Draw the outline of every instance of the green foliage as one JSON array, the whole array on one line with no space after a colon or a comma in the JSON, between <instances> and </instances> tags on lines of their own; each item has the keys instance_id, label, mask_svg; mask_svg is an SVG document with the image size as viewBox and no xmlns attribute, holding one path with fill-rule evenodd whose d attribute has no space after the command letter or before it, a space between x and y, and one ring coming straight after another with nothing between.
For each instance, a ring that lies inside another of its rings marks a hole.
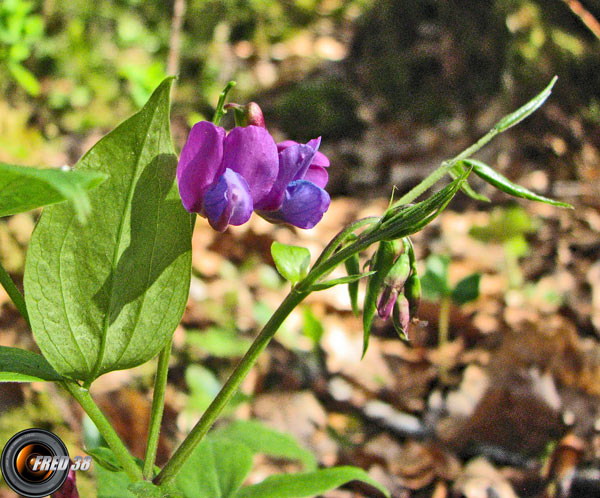
<instances>
[{"instance_id":1,"label":"green foliage","mask_svg":"<svg viewBox=\"0 0 600 498\"><path fill-rule=\"evenodd\" d=\"M4 0L0 5L0 68L8 71L19 85L30 95L37 96L40 92L40 84L36 78L23 64L25 60L29 58L34 48L43 35L43 22L41 17L33 14L34 2L23 0Z\"/></svg>"},{"instance_id":2,"label":"green foliage","mask_svg":"<svg viewBox=\"0 0 600 498\"><path fill-rule=\"evenodd\" d=\"M297 498L312 497L329 491L349 482L357 480L367 483L380 491L384 496L389 497L389 492L363 470L355 467L336 467L308 473L279 475L269 477L259 484L243 488L236 494L234 498Z\"/></svg>"},{"instance_id":3,"label":"green foliage","mask_svg":"<svg viewBox=\"0 0 600 498\"><path fill-rule=\"evenodd\" d=\"M32 352L17 348L0 346L0 382L24 382L47 381L60 381L62 378L42 356Z\"/></svg>"},{"instance_id":4,"label":"green foliage","mask_svg":"<svg viewBox=\"0 0 600 498\"><path fill-rule=\"evenodd\" d=\"M486 243L494 242L499 243L503 243L518 238L525 240L524 236L528 234L533 233L537 230L537 223L529 216L525 210L518 206L512 206L507 208L495 208L492 212L489 223L485 226L475 226L470 229L469 234L476 239Z\"/></svg>"},{"instance_id":5,"label":"green foliage","mask_svg":"<svg viewBox=\"0 0 600 498\"><path fill-rule=\"evenodd\" d=\"M204 412L221 388L222 384L212 371L201 365L192 364L188 366L185 372L185 376L186 384L189 390L189 396L186 403L185 412L188 413L191 419L195 419L198 415ZM238 393L232 398L224 412L229 413L237 406L248 399L243 393Z\"/></svg>"},{"instance_id":6,"label":"green foliage","mask_svg":"<svg viewBox=\"0 0 600 498\"><path fill-rule=\"evenodd\" d=\"M360 309L358 303L358 287L359 283L358 280L348 284L348 291L350 299L353 312L356 316L360 316ZM360 255L356 254L345 260L345 267L348 275L355 275L360 273L360 265L359 256Z\"/></svg>"},{"instance_id":7,"label":"green foliage","mask_svg":"<svg viewBox=\"0 0 600 498\"><path fill-rule=\"evenodd\" d=\"M249 340L242 337L234 330L229 328L215 327L210 327L203 331L187 331L186 336L187 343L193 346L200 348L203 352L216 357L223 358L230 358L241 357L247 350L251 344Z\"/></svg>"},{"instance_id":8,"label":"green foliage","mask_svg":"<svg viewBox=\"0 0 600 498\"><path fill-rule=\"evenodd\" d=\"M107 174L95 171L69 171L50 169L39 169L30 167L16 166L0 163L0 217L14 214L57 203L68 200L73 204L79 223L84 223L89 215L91 207L87 192L106 180Z\"/></svg>"},{"instance_id":9,"label":"green foliage","mask_svg":"<svg viewBox=\"0 0 600 498\"><path fill-rule=\"evenodd\" d=\"M456 304L461 305L465 304L468 302L476 300L479 296L479 287L481 278L480 274L476 273L468 276L458 282L452 291L451 295L452 299Z\"/></svg>"},{"instance_id":10,"label":"green foliage","mask_svg":"<svg viewBox=\"0 0 600 498\"><path fill-rule=\"evenodd\" d=\"M301 463L305 471L312 471L316 469L317 465L316 458L307 450L303 447L290 435L271 429L256 421L237 421L218 431L219 437L224 437L236 442L243 443L255 453L262 453L273 457L297 461Z\"/></svg>"},{"instance_id":11,"label":"green foliage","mask_svg":"<svg viewBox=\"0 0 600 498\"><path fill-rule=\"evenodd\" d=\"M363 358L368 348L371 330L376 310L378 297L385 278L392 267L398 251L398 244L395 242L382 241L379 246L372 260L371 269L375 271L375 274L369 277L363 307Z\"/></svg>"},{"instance_id":12,"label":"green foliage","mask_svg":"<svg viewBox=\"0 0 600 498\"><path fill-rule=\"evenodd\" d=\"M477 273L472 274L462 279L453 287L449 284L449 272L450 258L445 255L432 255L427 258L426 265L426 270L421 279L423 295L427 299L436 301L449 298L459 306L475 300L479 297L479 287L481 275Z\"/></svg>"},{"instance_id":13,"label":"green foliage","mask_svg":"<svg viewBox=\"0 0 600 498\"><path fill-rule=\"evenodd\" d=\"M310 338L315 346L319 344L324 333L324 329L323 325L319 319L315 315L309 307L305 307L303 311L303 331L304 335Z\"/></svg>"},{"instance_id":14,"label":"green foliage","mask_svg":"<svg viewBox=\"0 0 600 498\"><path fill-rule=\"evenodd\" d=\"M300 281L307 275L310 262L310 253L307 248L282 244L278 242L274 242L271 247L271 255L280 274L293 285Z\"/></svg>"},{"instance_id":15,"label":"green foliage","mask_svg":"<svg viewBox=\"0 0 600 498\"><path fill-rule=\"evenodd\" d=\"M73 224L74 212L71 206L64 204L46 208L31 239L24 280L33 333L43 354L59 373L70 378L90 383L101 374L114 370L133 367L151 359L164 346L181 318L189 289L191 258L191 217L183 208L174 182L176 162L170 135L169 116L169 95L171 82L169 78L160 85L144 108L97 143L78 163L77 170L107 173L110 178L90 194L94 223L81 228Z\"/></svg>"},{"instance_id":16,"label":"green foliage","mask_svg":"<svg viewBox=\"0 0 600 498\"><path fill-rule=\"evenodd\" d=\"M478 160L467 159L462 162L473 168L473 172L484 180L498 189L515 197L541 202L559 207L574 209L570 204L558 201L536 194L521 186L512 182L502 175L487 165Z\"/></svg>"}]
</instances>

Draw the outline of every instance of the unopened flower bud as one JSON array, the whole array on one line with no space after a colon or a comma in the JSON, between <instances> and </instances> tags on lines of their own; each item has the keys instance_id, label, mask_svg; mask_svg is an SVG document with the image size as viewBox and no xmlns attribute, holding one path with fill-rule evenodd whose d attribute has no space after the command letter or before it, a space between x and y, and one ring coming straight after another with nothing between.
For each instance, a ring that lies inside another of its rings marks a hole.
<instances>
[{"instance_id":1,"label":"unopened flower bud","mask_svg":"<svg viewBox=\"0 0 600 498\"><path fill-rule=\"evenodd\" d=\"M231 103L225 105L224 109L233 109L235 114L235 121L237 126L249 126L251 125L265 128L265 123L262 111L258 104L254 102L251 102L243 106L239 104Z\"/></svg>"},{"instance_id":2,"label":"unopened flower bud","mask_svg":"<svg viewBox=\"0 0 600 498\"><path fill-rule=\"evenodd\" d=\"M408 335L407 333L410 320L409 302L404 294L399 294L398 298L394 307L392 318L393 324L397 332L402 340L408 340Z\"/></svg>"},{"instance_id":3,"label":"unopened flower bud","mask_svg":"<svg viewBox=\"0 0 600 498\"><path fill-rule=\"evenodd\" d=\"M406 281L404 288L404 293L408 301L410 314L412 317L416 316L419 308L421 297L421 282L419 276L414 269L413 272Z\"/></svg>"}]
</instances>

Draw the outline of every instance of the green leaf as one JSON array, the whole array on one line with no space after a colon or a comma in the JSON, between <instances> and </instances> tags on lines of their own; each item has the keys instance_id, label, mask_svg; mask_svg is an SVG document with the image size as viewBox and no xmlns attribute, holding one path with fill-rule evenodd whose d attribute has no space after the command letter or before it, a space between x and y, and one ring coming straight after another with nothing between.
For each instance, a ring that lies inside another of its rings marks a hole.
<instances>
[{"instance_id":1,"label":"green leaf","mask_svg":"<svg viewBox=\"0 0 600 498\"><path fill-rule=\"evenodd\" d=\"M252 467L252 451L243 444L223 439L215 440L208 438L199 444L176 476L176 485L186 498L227 498L232 497L242 484Z\"/></svg>"},{"instance_id":2,"label":"green leaf","mask_svg":"<svg viewBox=\"0 0 600 498\"><path fill-rule=\"evenodd\" d=\"M273 242L271 249L271 253L277 269L280 274L293 285L304 278L307 274L310 263L310 254L309 250L303 247L288 245L277 242Z\"/></svg>"},{"instance_id":3,"label":"green leaf","mask_svg":"<svg viewBox=\"0 0 600 498\"><path fill-rule=\"evenodd\" d=\"M173 485L169 484L163 486L159 486L147 481L141 481L132 483L128 486L128 490L138 498L178 498L183 496Z\"/></svg>"},{"instance_id":4,"label":"green leaf","mask_svg":"<svg viewBox=\"0 0 600 498\"><path fill-rule=\"evenodd\" d=\"M573 209L573 205L559 201L554 200L537 194L519 185L512 182L489 166L479 161L470 159L463 162L473 167L473 171L480 177L487 182L502 191L516 197L545 203L560 207Z\"/></svg>"},{"instance_id":5,"label":"green leaf","mask_svg":"<svg viewBox=\"0 0 600 498\"><path fill-rule=\"evenodd\" d=\"M554 76L551 81L543 91L520 108L512 113L502 118L493 128L499 132L502 132L513 126L514 126L526 118L540 107L550 95L553 87L557 80L557 76Z\"/></svg>"},{"instance_id":6,"label":"green leaf","mask_svg":"<svg viewBox=\"0 0 600 498\"><path fill-rule=\"evenodd\" d=\"M8 67L10 72L19 85L29 94L35 97L39 95L40 91L40 85L38 81L33 74L18 62L9 62Z\"/></svg>"},{"instance_id":7,"label":"green leaf","mask_svg":"<svg viewBox=\"0 0 600 498\"><path fill-rule=\"evenodd\" d=\"M115 457L113 452L109 448L102 446L94 448L84 450L89 455L90 455L96 464L111 472L124 472L122 467Z\"/></svg>"},{"instance_id":8,"label":"green leaf","mask_svg":"<svg viewBox=\"0 0 600 498\"><path fill-rule=\"evenodd\" d=\"M366 273L350 275L313 284L310 288L310 291L318 291L328 289L337 285L344 284L350 284L358 281L363 278L368 277L377 272L374 271L366 272Z\"/></svg>"},{"instance_id":9,"label":"green leaf","mask_svg":"<svg viewBox=\"0 0 600 498\"><path fill-rule=\"evenodd\" d=\"M466 180L461 187L461 189L466 195L475 200L488 203L491 202L489 198L484 195L480 194L473 189ZM455 164L450 171L450 176L454 179L459 177L466 172L460 161L459 163Z\"/></svg>"},{"instance_id":10,"label":"green leaf","mask_svg":"<svg viewBox=\"0 0 600 498\"><path fill-rule=\"evenodd\" d=\"M426 264L426 270L424 274L421 278L421 283L423 295L426 299L432 300L436 300L449 295L451 291L448 282L448 271L450 259L447 255L432 255L428 257Z\"/></svg>"},{"instance_id":11,"label":"green leaf","mask_svg":"<svg viewBox=\"0 0 600 498\"><path fill-rule=\"evenodd\" d=\"M31 167L17 166L0 163L0 217L6 216L69 200L75 209L80 222L84 222L90 214L90 203L87 192L102 183L108 176L104 173L93 171L66 171L55 169L40 169Z\"/></svg>"},{"instance_id":12,"label":"green leaf","mask_svg":"<svg viewBox=\"0 0 600 498\"><path fill-rule=\"evenodd\" d=\"M314 314L309 306L305 306L303 310L303 331L304 335L310 338L315 346L319 344L324 333L324 328L320 320Z\"/></svg>"},{"instance_id":13,"label":"green leaf","mask_svg":"<svg viewBox=\"0 0 600 498\"><path fill-rule=\"evenodd\" d=\"M29 351L18 348L0 346L0 382L24 382L47 381L59 381L63 379L46 360L43 356Z\"/></svg>"},{"instance_id":14,"label":"green leaf","mask_svg":"<svg viewBox=\"0 0 600 498\"><path fill-rule=\"evenodd\" d=\"M188 344L198 347L210 355L221 358L242 357L251 345L251 341L239 335L235 330L225 329L217 327L210 327L203 332L195 331L188 331L186 335Z\"/></svg>"},{"instance_id":15,"label":"green leaf","mask_svg":"<svg viewBox=\"0 0 600 498\"><path fill-rule=\"evenodd\" d=\"M73 223L75 213L70 205L63 204L46 208L30 241L24 279L26 299L34 336L43 354L58 372L67 377L89 383L103 373L137 366L154 357L165 345L181 318L188 296L191 267L191 216L184 210L174 181L177 160L170 137L169 114L169 96L172 79L167 79L161 84L141 111L123 123L96 144L78 163L77 170L108 173L110 178L90 194L94 223L81 227Z\"/></svg>"},{"instance_id":16,"label":"green leaf","mask_svg":"<svg viewBox=\"0 0 600 498\"><path fill-rule=\"evenodd\" d=\"M348 291L350 299L353 312L356 316L360 316L360 311L358 303L358 293L359 285L358 280L348 284ZM355 275L360 273L360 265L359 256L357 252L356 254L345 260L345 267L348 275Z\"/></svg>"},{"instance_id":17,"label":"green leaf","mask_svg":"<svg viewBox=\"0 0 600 498\"><path fill-rule=\"evenodd\" d=\"M132 482L124 471L115 472L108 470L102 466L96 466L95 470L97 478L97 498L139 498L128 489Z\"/></svg>"},{"instance_id":18,"label":"green leaf","mask_svg":"<svg viewBox=\"0 0 600 498\"><path fill-rule=\"evenodd\" d=\"M313 472L270 476L259 484L243 488L236 494L234 498L297 498L312 497L333 489L352 481L357 480L367 483L380 491L384 496L389 497L389 491L367 474L364 470L354 467L336 467Z\"/></svg>"},{"instance_id":19,"label":"green leaf","mask_svg":"<svg viewBox=\"0 0 600 498\"><path fill-rule=\"evenodd\" d=\"M316 459L312 453L304 448L290 435L271 429L256 421L237 421L214 434L215 438L225 438L245 445L254 453L261 453L269 456L294 460L301 462L305 470L310 471L316 469L317 463Z\"/></svg>"},{"instance_id":20,"label":"green leaf","mask_svg":"<svg viewBox=\"0 0 600 498\"><path fill-rule=\"evenodd\" d=\"M454 302L459 305L462 305L468 302L475 300L479 297L479 290L481 275L482 274L476 273L466 277L457 283L452 292L451 297Z\"/></svg>"},{"instance_id":21,"label":"green leaf","mask_svg":"<svg viewBox=\"0 0 600 498\"><path fill-rule=\"evenodd\" d=\"M392 267L398 251L397 243L393 241L381 241L373 259L371 268L376 272L369 277L365 297L363 304L363 358L367 351L371 330L377 305L377 300L385 278Z\"/></svg>"}]
</instances>

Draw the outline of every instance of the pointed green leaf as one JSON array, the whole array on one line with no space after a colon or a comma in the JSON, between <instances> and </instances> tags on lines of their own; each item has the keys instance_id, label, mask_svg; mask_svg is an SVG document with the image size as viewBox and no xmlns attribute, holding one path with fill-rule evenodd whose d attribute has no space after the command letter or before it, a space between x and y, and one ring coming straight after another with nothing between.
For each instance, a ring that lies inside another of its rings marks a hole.
<instances>
[{"instance_id":1,"label":"pointed green leaf","mask_svg":"<svg viewBox=\"0 0 600 498\"><path fill-rule=\"evenodd\" d=\"M369 277L363 307L363 353L363 358L368 348L371 330L377 306L377 300L385 278L393 265L397 252L397 243L393 241L381 241L373 258L372 269L376 272Z\"/></svg>"},{"instance_id":2,"label":"pointed green leaf","mask_svg":"<svg viewBox=\"0 0 600 498\"><path fill-rule=\"evenodd\" d=\"M470 159L462 161L472 167L474 172L480 177L487 182L500 190L513 196L526 199L545 203L560 207L573 209L572 205L541 196L519 185L512 182L489 166L477 160Z\"/></svg>"},{"instance_id":3,"label":"pointed green leaf","mask_svg":"<svg viewBox=\"0 0 600 498\"><path fill-rule=\"evenodd\" d=\"M476 273L466 277L457 283L452 292L451 297L454 302L459 305L462 305L468 302L473 301L479 297L479 287L482 274Z\"/></svg>"},{"instance_id":4,"label":"pointed green leaf","mask_svg":"<svg viewBox=\"0 0 600 498\"><path fill-rule=\"evenodd\" d=\"M41 169L30 167L11 165L0 163L0 217L6 216L69 200L77 212L78 219L82 222L86 220L90 212L90 203L87 192L102 183L107 177L105 173L94 171L67 171L56 169Z\"/></svg>"},{"instance_id":5,"label":"pointed green leaf","mask_svg":"<svg viewBox=\"0 0 600 498\"><path fill-rule=\"evenodd\" d=\"M74 223L75 213L70 205L62 204L45 209L31 239L25 270L25 294L34 336L43 354L56 370L64 376L89 383L102 374L114 370L130 368L148 361L162 349L179 322L187 300L191 267L191 218L183 208L174 180L177 161L170 136L169 115L169 96L172 78L161 84L141 111L123 123L96 144L78 163L77 170L108 173L109 179L89 194L94 222L82 227Z\"/></svg>"},{"instance_id":6,"label":"pointed green leaf","mask_svg":"<svg viewBox=\"0 0 600 498\"><path fill-rule=\"evenodd\" d=\"M178 489L183 493L186 498L227 498L232 497L242 484L252 467L252 451L243 444L223 439L215 440L208 438L200 443L178 473L175 481Z\"/></svg>"},{"instance_id":7,"label":"pointed green leaf","mask_svg":"<svg viewBox=\"0 0 600 498\"><path fill-rule=\"evenodd\" d=\"M310 287L310 291L318 291L328 289L337 285L344 284L351 284L357 282L361 279L372 275L376 272L370 272L355 274L337 278L314 284Z\"/></svg>"},{"instance_id":8,"label":"pointed green leaf","mask_svg":"<svg viewBox=\"0 0 600 498\"><path fill-rule=\"evenodd\" d=\"M278 242L274 242L271 247L271 253L277 269L281 275L293 285L304 278L307 274L310 263L310 251L304 247L282 244Z\"/></svg>"},{"instance_id":9,"label":"pointed green leaf","mask_svg":"<svg viewBox=\"0 0 600 498\"><path fill-rule=\"evenodd\" d=\"M353 312L355 316L359 316L360 312L358 301L358 294L359 284L358 280L348 283L348 291L350 299ZM357 252L356 254L345 260L345 267L348 275L353 275L360 274L360 265L359 256Z\"/></svg>"},{"instance_id":10,"label":"pointed green leaf","mask_svg":"<svg viewBox=\"0 0 600 498\"><path fill-rule=\"evenodd\" d=\"M63 379L46 360L43 356L29 351L18 348L0 346L0 382L24 382L47 381L59 381Z\"/></svg>"},{"instance_id":11,"label":"pointed green leaf","mask_svg":"<svg viewBox=\"0 0 600 498\"><path fill-rule=\"evenodd\" d=\"M491 202L489 198L484 195L480 194L473 189L466 180L461 187L462 192L466 195L475 200L488 203ZM460 162L455 164L450 171L450 176L455 179L464 174L465 170Z\"/></svg>"},{"instance_id":12,"label":"pointed green leaf","mask_svg":"<svg viewBox=\"0 0 600 498\"><path fill-rule=\"evenodd\" d=\"M426 264L426 270L424 274L421 278L421 282L423 295L426 299L437 300L449 295L451 291L448 282L448 275L450 259L447 255L432 255L428 257Z\"/></svg>"},{"instance_id":13,"label":"pointed green leaf","mask_svg":"<svg viewBox=\"0 0 600 498\"><path fill-rule=\"evenodd\" d=\"M256 421L237 421L214 434L214 438L225 438L245 445L255 453L259 453L274 457L300 461L306 471L311 471L316 469L317 463L316 459L312 453L304 448L290 435L271 429Z\"/></svg>"},{"instance_id":14,"label":"pointed green leaf","mask_svg":"<svg viewBox=\"0 0 600 498\"><path fill-rule=\"evenodd\" d=\"M362 469L348 466L331 468L308 473L302 473L271 476L258 484L243 488L236 494L234 498L297 498L314 497L352 481L357 480L367 483L380 491L384 496L389 497L390 495L388 490L372 478Z\"/></svg>"},{"instance_id":15,"label":"pointed green leaf","mask_svg":"<svg viewBox=\"0 0 600 498\"><path fill-rule=\"evenodd\" d=\"M551 81L543 91L520 108L512 113L502 118L493 128L499 132L502 132L511 127L516 125L538 109L545 101L550 96L552 89L558 78L554 76Z\"/></svg>"}]
</instances>

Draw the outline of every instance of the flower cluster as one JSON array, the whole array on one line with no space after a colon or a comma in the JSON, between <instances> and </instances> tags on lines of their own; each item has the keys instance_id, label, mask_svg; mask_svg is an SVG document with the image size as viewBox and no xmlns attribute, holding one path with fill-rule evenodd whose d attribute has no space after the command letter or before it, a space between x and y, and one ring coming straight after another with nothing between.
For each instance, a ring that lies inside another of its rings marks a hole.
<instances>
[{"instance_id":1,"label":"flower cluster","mask_svg":"<svg viewBox=\"0 0 600 498\"><path fill-rule=\"evenodd\" d=\"M177 169L177 178L181 197L186 210L200 214L207 218L214 230L223 231L230 225L240 225L248 221L254 210L269 221L288 223L303 229L313 228L320 220L330 205L330 197L324 188L328 180L327 168L330 164L328 158L318 151L320 138L314 139L305 144L288 141L277 144L265 128L262 119L253 121L260 125L239 126L227 133L223 128L205 120L194 125L182 150Z\"/></svg>"},{"instance_id":2,"label":"flower cluster","mask_svg":"<svg viewBox=\"0 0 600 498\"><path fill-rule=\"evenodd\" d=\"M415 316L418 308L421 296L421 285L416 266L416 262L411 242L407 238L396 244L401 252L396 258L384 279L384 285L377 304L377 312L382 319L387 320L391 315L395 327L402 336L406 337L406 335L411 318Z\"/></svg>"}]
</instances>

